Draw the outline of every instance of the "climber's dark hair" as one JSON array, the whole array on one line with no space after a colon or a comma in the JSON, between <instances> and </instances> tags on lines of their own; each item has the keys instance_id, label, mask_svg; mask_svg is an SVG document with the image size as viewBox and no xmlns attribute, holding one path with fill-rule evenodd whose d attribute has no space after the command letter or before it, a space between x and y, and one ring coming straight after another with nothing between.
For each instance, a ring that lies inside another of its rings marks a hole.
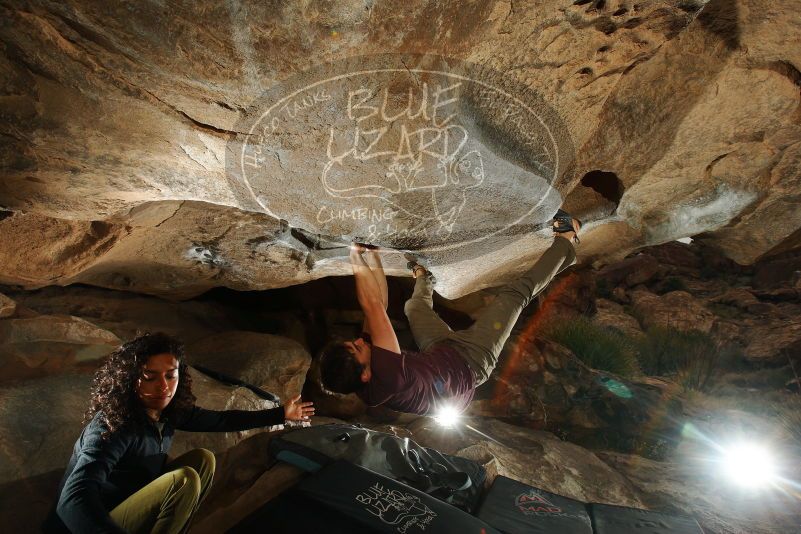
<instances>
[{"instance_id":1,"label":"climber's dark hair","mask_svg":"<svg viewBox=\"0 0 801 534\"><path fill-rule=\"evenodd\" d=\"M363 365L357 361L353 354L347 350L342 340L335 340L328 343L322 350L320 354L320 378L322 387L329 392L344 394L352 393L362 388L364 384L361 380L361 375L364 369Z\"/></svg>"}]
</instances>

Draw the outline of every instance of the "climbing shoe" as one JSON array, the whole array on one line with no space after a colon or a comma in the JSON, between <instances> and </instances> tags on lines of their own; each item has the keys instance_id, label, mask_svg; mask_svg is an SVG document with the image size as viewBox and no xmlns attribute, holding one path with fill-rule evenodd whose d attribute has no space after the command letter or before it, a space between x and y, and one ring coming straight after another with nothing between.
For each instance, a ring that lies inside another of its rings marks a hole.
<instances>
[{"instance_id":1,"label":"climbing shoe","mask_svg":"<svg viewBox=\"0 0 801 534\"><path fill-rule=\"evenodd\" d=\"M405 256L408 261L407 264L407 268L412 271L413 276L416 278L415 274L417 269L421 269L425 272L424 276L433 284L437 283L434 275L423 266L419 264L413 256L406 254Z\"/></svg>"},{"instance_id":2,"label":"climbing shoe","mask_svg":"<svg viewBox=\"0 0 801 534\"><path fill-rule=\"evenodd\" d=\"M557 233L561 233L574 232L575 234L572 240L576 243L580 243L580 241L577 234L582 225L581 221L577 219L578 224L578 228L574 228L573 223L573 217L562 209L558 209L553 218L553 231Z\"/></svg>"}]
</instances>

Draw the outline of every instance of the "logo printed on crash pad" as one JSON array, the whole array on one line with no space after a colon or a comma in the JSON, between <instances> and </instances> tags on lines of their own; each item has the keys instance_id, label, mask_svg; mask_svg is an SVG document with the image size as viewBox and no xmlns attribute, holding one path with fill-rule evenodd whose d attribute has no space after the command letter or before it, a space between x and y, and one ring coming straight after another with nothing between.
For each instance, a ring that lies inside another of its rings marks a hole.
<instances>
[{"instance_id":1,"label":"logo printed on crash pad","mask_svg":"<svg viewBox=\"0 0 801 534\"><path fill-rule=\"evenodd\" d=\"M558 514L564 511L533 490L529 490L528 492L519 494L515 500L515 504L520 511L527 515L554 514Z\"/></svg>"},{"instance_id":2,"label":"logo printed on crash pad","mask_svg":"<svg viewBox=\"0 0 801 534\"><path fill-rule=\"evenodd\" d=\"M376 483L365 491L356 495L355 500L364 505L366 510L371 514L377 517L384 523L395 526L398 533L403 534L417 530L424 531L437 515L415 495L397 490L384 488L381 484Z\"/></svg>"}]
</instances>

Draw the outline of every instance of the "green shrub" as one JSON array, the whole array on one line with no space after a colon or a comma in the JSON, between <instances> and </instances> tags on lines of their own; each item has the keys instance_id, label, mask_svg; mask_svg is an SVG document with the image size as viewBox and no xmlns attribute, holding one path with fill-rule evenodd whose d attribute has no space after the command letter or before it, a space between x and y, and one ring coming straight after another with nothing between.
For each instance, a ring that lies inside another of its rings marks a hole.
<instances>
[{"instance_id":1,"label":"green shrub","mask_svg":"<svg viewBox=\"0 0 801 534\"><path fill-rule=\"evenodd\" d=\"M591 368L610 372L622 376L630 376L638 374L639 370L633 347L630 341L622 334L612 329L597 325L587 318L582 316L572 320L564 322L546 332L546 337L568 348L581 360Z\"/></svg>"},{"instance_id":2,"label":"green shrub","mask_svg":"<svg viewBox=\"0 0 801 534\"><path fill-rule=\"evenodd\" d=\"M643 337L635 342L637 359L644 374L656 376L673 376L685 389L704 390L712 378L720 356L720 347L709 335L698 331L683 331L672 328L660 327L650 327Z\"/></svg>"}]
</instances>

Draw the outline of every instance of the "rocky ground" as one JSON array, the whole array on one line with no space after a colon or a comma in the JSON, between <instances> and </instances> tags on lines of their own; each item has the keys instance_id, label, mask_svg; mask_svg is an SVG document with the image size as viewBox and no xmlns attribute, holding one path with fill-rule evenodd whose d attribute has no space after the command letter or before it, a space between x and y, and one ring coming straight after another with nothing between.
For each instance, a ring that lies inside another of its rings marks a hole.
<instances>
[{"instance_id":1,"label":"rocky ground","mask_svg":"<svg viewBox=\"0 0 801 534\"><path fill-rule=\"evenodd\" d=\"M324 397L315 385L314 355L328 334L352 335L362 323L346 277L267 292L236 293L221 289L191 301L171 302L152 297L81 286L27 291L6 287L0 300L0 344L2 356L0 515L11 530L27 530L52 504L53 492L79 429L93 369L110 348L141 330L164 330L188 341L190 361L239 378L285 398L301 389L318 403L319 423L336 418L355 421L484 463L490 475L503 474L556 493L583 500L690 513L712 534L791 532L801 518L801 505L789 492L736 490L714 470L714 441L722 444L734 434L768 439L782 456L785 478L800 481L801 406L795 369L800 369L801 330L797 256L785 254L745 269L702 246L673 243L647 249L602 269L580 268L564 273L519 320L492 380L480 388L468 418L471 429L443 430L429 419L366 408L356 397ZM570 349L549 339L547 325L575 320L582 314L598 325L637 340L655 326L700 330L716 340L725 356L703 388L688 388L680 375L646 376L638 372L625 377L588 367ZM217 452L220 464L215 489L195 526L197 532L219 532L298 479L301 474L285 465L272 465L265 452L270 433L252 431L220 435L184 433L176 439L173 453L201 445ZM248 390L219 383L194 370L201 404L216 408L272 406ZM465 327L493 294L490 289L452 302L437 298L436 306L453 327ZM391 314L404 346L412 343L401 310L410 279L390 279Z\"/></svg>"}]
</instances>

